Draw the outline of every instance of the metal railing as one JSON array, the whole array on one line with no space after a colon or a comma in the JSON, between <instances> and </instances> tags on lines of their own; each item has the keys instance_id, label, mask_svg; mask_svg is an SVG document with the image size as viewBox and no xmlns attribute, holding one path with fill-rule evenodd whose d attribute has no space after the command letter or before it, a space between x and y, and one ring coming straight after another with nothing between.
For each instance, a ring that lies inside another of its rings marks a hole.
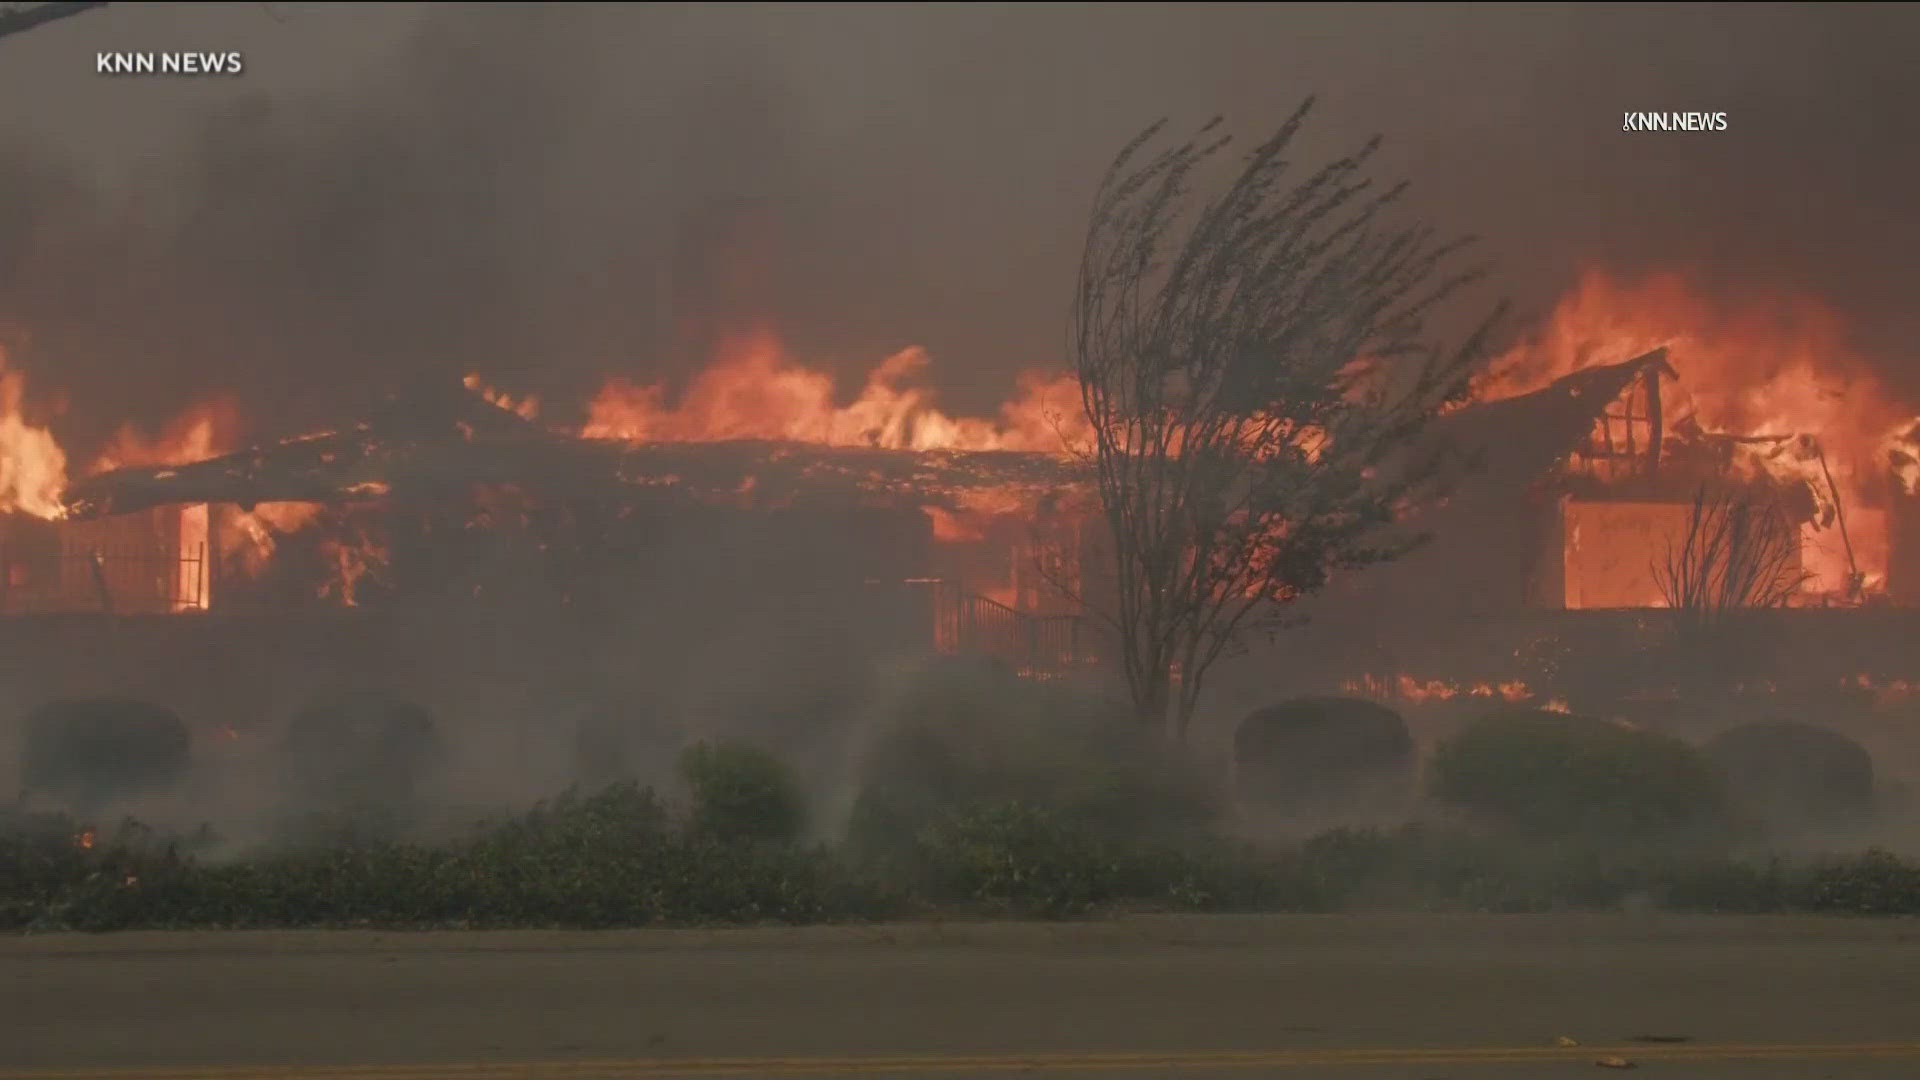
<instances>
[{"instance_id":1,"label":"metal railing","mask_svg":"<svg viewBox=\"0 0 1920 1080\"><path fill-rule=\"evenodd\" d=\"M121 546L72 548L56 552L19 553L0 548L0 614L118 613L141 614L205 611L211 604L211 566L205 542L186 549Z\"/></svg>"},{"instance_id":2,"label":"metal railing","mask_svg":"<svg viewBox=\"0 0 1920 1080\"><path fill-rule=\"evenodd\" d=\"M1039 614L1024 612L990 598L965 591L956 582L929 582L934 588L935 648L944 653L990 656L1005 662L1024 678L1055 678L1097 662L1092 637L1085 629L1085 617L1075 614Z\"/></svg>"}]
</instances>

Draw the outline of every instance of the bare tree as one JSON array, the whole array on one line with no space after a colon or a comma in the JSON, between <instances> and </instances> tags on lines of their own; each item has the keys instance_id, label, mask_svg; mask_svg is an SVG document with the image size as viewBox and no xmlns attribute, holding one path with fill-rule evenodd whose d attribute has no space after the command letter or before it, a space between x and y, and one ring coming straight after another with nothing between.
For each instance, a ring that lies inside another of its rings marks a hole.
<instances>
[{"instance_id":1,"label":"bare tree","mask_svg":"<svg viewBox=\"0 0 1920 1080\"><path fill-rule=\"evenodd\" d=\"M1189 206L1196 175L1231 144L1214 119L1192 139L1147 156L1164 123L1155 124L1126 146L1105 175L1091 215L1073 309L1072 344L1093 445L1087 447L1114 550L1110 603L1090 606L1115 632L1122 666L1139 716L1184 736L1211 666L1256 628L1278 625L1288 603L1322 588L1331 573L1395 558L1415 540L1386 530L1429 472L1407 464L1425 421L1462 396L1497 311L1452 351L1426 341L1422 325L1437 305L1478 274L1453 268L1464 241L1439 242L1431 229L1382 223L1406 185L1377 191L1365 175L1380 139L1287 185L1290 150L1314 103L1309 98L1273 136L1251 150L1217 196Z\"/></svg>"},{"instance_id":2,"label":"bare tree","mask_svg":"<svg viewBox=\"0 0 1920 1080\"><path fill-rule=\"evenodd\" d=\"M68 0L68 2L51 2L27 5L10 5L0 6L0 37L16 34L53 21L82 13L88 10L106 6L105 2L84 2L80 0Z\"/></svg>"},{"instance_id":3,"label":"bare tree","mask_svg":"<svg viewBox=\"0 0 1920 1080\"><path fill-rule=\"evenodd\" d=\"M1703 483L1695 493L1684 528L1677 540L1670 539L1663 557L1653 565L1654 581L1683 631L1699 632L1718 628L1733 614L1746 609L1783 607L1810 577L1801 567L1797 528L1777 500L1744 488L1729 487L1713 490Z\"/></svg>"}]
</instances>

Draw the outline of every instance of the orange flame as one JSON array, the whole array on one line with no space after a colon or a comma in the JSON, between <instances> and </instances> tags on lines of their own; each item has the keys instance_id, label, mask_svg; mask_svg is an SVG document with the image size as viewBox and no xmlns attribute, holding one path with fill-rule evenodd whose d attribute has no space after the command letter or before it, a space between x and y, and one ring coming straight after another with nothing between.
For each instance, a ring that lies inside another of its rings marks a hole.
<instances>
[{"instance_id":1,"label":"orange flame","mask_svg":"<svg viewBox=\"0 0 1920 1080\"><path fill-rule=\"evenodd\" d=\"M200 461L231 452L239 443L242 426L237 402L225 397L197 404L151 435L129 425L122 428L94 464L93 472L129 467L177 465ZM217 535L211 535L207 507L190 508L182 514L181 550L191 552L210 539L225 563L255 577L265 568L283 539L315 524L326 508L316 503L285 502L259 504L248 510L220 514ZM333 544L325 552L335 567L335 575L322 589L322 596L335 596L352 607L358 582L373 563L357 546Z\"/></svg>"},{"instance_id":2,"label":"orange flame","mask_svg":"<svg viewBox=\"0 0 1920 1080\"><path fill-rule=\"evenodd\" d=\"M96 830L90 827L77 834L75 838L76 845L84 850L90 850L95 846L96 838Z\"/></svg>"},{"instance_id":3,"label":"orange flame","mask_svg":"<svg viewBox=\"0 0 1920 1080\"><path fill-rule=\"evenodd\" d=\"M1889 439L1889 458L1895 481L1901 493L1908 495L1920 494L1920 421L1896 430Z\"/></svg>"},{"instance_id":4,"label":"orange flame","mask_svg":"<svg viewBox=\"0 0 1920 1080\"><path fill-rule=\"evenodd\" d=\"M333 577L319 589L319 597L336 599L343 607L359 607L358 593L361 583L369 579L378 581L382 572L388 567L390 556L385 546L377 539L363 532L350 538L328 539L321 543L321 552L333 566Z\"/></svg>"},{"instance_id":5,"label":"orange flame","mask_svg":"<svg viewBox=\"0 0 1920 1080\"><path fill-rule=\"evenodd\" d=\"M222 517L219 540L223 561L235 565L249 576L256 576L262 571L277 549L281 539L305 529L317 521L324 509L322 504L295 502L257 504L251 511L231 513Z\"/></svg>"},{"instance_id":6,"label":"orange flame","mask_svg":"<svg viewBox=\"0 0 1920 1080\"><path fill-rule=\"evenodd\" d=\"M582 434L590 438L672 442L767 439L913 450L1011 450L1058 452L1087 435L1077 384L1071 376L1028 373L1019 378L1019 394L1001 408L998 418L954 418L932 407L932 392L912 384L925 373L930 357L915 347L889 356L869 373L861 392L849 405L836 405L832 377L793 362L776 336L764 332L733 337L723 345L716 361L699 373L674 405L668 405L665 387L610 379L592 404Z\"/></svg>"},{"instance_id":7,"label":"orange flame","mask_svg":"<svg viewBox=\"0 0 1920 1080\"><path fill-rule=\"evenodd\" d=\"M229 397L198 403L166 424L153 436L131 425L123 426L93 464L92 473L130 467L180 465L204 460L230 451L237 444L241 426L239 405ZM210 517L207 505L184 507L180 513L178 543L183 559L179 565L173 610L178 611L202 610L208 606L207 583L195 560L210 550Z\"/></svg>"},{"instance_id":8,"label":"orange flame","mask_svg":"<svg viewBox=\"0 0 1920 1080\"><path fill-rule=\"evenodd\" d=\"M1920 681L1901 679L1883 679L1862 673L1842 680L1842 686L1867 692L1873 696L1877 705L1883 707L1908 701L1920 692Z\"/></svg>"},{"instance_id":9,"label":"orange flame","mask_svg":"<svg viewBox=\"0 0 1920 1080\"><path fill-rule=\"evenodd\" d=\"M1709 432L1741 436L1811 436L1820 454L1752 456L1752 464L1782 478L1799 477L1820 495L1835 487L1846 543L1835 529L1808 530L1802 552L1816 592L1845 593L1851 566L1857 566L1868 588L1884 583L1888 554L1884 495L1900 438L1915 431L1915 409L1902 406L1864 360L1847 349L1841 319L1825 305L1804 296L1756 296L1738 304L1710 301L1678 274L1659 274L1631 284L1591 271L1555 309L1543 330L1496 360L1475 388L1475 398L1492 400L1530 392L1583 367L1621 361L1665 345L1679 378L1666 412L1669 430L1690 422Z\"/></svg>"},{"instance_id":10,"label":"orange flame","mask_svg":"<svg viewBox=\"0 0 1920 1080\"><path fill-rule=\"evenodd\" d=\"M25 394L25 376L8 368L4 350L0 350L0 513L19 512L50 520L65 516L61 495L66 485L66 456L48 429L27 422L22 410Z\"/></svg>"},{"instance_id":11,"label":"orange flame","mask_svg":"<svg viewBox=\"0 0 1920 1080\"><path fill-rule=\"evenodd\" d=\"M516 398L483 382L478 374L468 374L463 381L466 388L497 407L516 414L527 420L536 420L540 410L539 397L531 395Z\"/></svg>"},{"instance_id":12,"label":"orange flame","mask_svg":"<svg viewBox=\"0 0 1920 1080\"><path fill-rule=\"evenodd\" d=\"M150 436L131 425L123 426L93 464L91 472L98 473L122 468L189 464L230 452L237 446L242 427L238 405L233 399L224 397L196 404L164 425L158 433Z\"/></svg>"},{"instance_id":13,"label":"orange flame","mask_svg":"<svg viewBox=\"0 0 1920 1080\"><path fill-rule=\"evenodd\" d=\"M1031 509L1031 504L1023 492L1013 489L980 488L959 492L953 508L929 507L926 512L932 521L935 539L947 542L979 541L986 538L989 522L994 518L1021 513Z\"/></svg>"},{"instance_id":14,"label":"orange flame","mask_svg":"<svg viewBox=\"0 0 1920 1080\"><path fill-rule=\"evenodd\" d=\"M1344 692L1416 703L1432 701L1446 701L1458 698L1498 699L1512 703L1526 702L1534 696L1527 684L1521 681L1462 683L1438 679L1420 679L1404 673L1392 676L1365 675L1341 684Z\"/></svg>"}]
</instances>

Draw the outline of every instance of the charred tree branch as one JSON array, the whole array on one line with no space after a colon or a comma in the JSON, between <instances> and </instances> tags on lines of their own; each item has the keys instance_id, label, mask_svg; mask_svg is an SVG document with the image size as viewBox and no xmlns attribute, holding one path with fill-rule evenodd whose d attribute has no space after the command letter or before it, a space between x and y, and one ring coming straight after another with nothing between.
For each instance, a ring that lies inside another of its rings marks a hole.
<instances>
[{"instance_id":1,"label":"charred tree branch","mask_svg":"<svg viewBox=\"0 0 1920 1080\"><path fill-rule=\"evenodd\" d=\"M1193 207L1188 194L1229 143L1214 120L1189 139L1149 155L1163 125L1152 126L1121 151L1102 183L1089 221L1073 309L1073 350L1085 409L1093 431L1093 473L1114 551L1114 592L1105 617L1118 631L1123 669L1140 716L1182 735L1192 717L1209 667L1257 626L1274 626L1286 604L1320 588L1331 574L1398 557L1415 539L1391 533L1407 501L1428 490L1433 474L1403 453L1430 419L1465 395L1491 316L1454 351L1433 344L1422 327L1435 308L1478 275L1451 269L1462 244L1438 241L1430 229L1386 225L1404 187L1377 190L1365 175L1380 141L1295 180L1287 155L1313 104L1309 99L1270 138L1249 151L1218 196Z\"/></svg>"}]
</instances>

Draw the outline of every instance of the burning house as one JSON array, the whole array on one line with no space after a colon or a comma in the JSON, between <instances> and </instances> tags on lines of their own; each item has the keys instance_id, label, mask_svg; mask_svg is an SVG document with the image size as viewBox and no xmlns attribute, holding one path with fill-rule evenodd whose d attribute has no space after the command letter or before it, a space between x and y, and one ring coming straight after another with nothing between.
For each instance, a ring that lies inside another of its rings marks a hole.
<instances>
[{"instance_id":1,"label":"burning house","mask_svg":"<svg viewBox=\"0 0 1920 1080\"><path fill-rule=\"evenodd\" d=\"M1403 700L1470 695L1548 702L1558 697L1640 692L1626 672L1644 668L1648 680L1802 677L1824 685L1909 686L1913 667L1902 646L1916 628L1920 530L1915 530L1913 415L1847 350L1830 317L1802 303L1757 311L1714 309L1667 277L1630 287L1593 276L1561 304L1539 334L1493 362L1468 404L1436 420L1429 444L1457 466L1448 494L1421 521L1431 542L1408 558L1341 583L1310 603L1319 633L1292 642L1291 669L1334 673L1344 688ZM1742 622L1765 629L1739 673L1652 672L1649 643L1670 632L1689 609L1711 603L1765 610Z\"/></svg>"},{"instance_id":2,"label":"burning house","mask_svg":"<svg viewBox=\"0 0 1920 1080\"><path fill-rule=\"evenodd\" d=\"M370 416L336 430L189 461L108 469L67 485L58 514L11 516L3 536L7 614L263 614L322 608L442 610L486 604L560 610L572 619L606 619L630 610L693 607L701 573L725 575L710 594L754 597L761 609L817 615L796 634L848 634L849 605L887 612L875 637L895 647L992 653L1025 670L1048 675L1085 662L1092 642L1031 570L1047 507L1072 537L1081 518L1067 511L1080 487L1062 456L1014 449L953 449L758 438L637 440L601 430L555 431L470 379L471 386L390 400Z\"/></svg>"},{"instance_id":3,"label":"burning house","mask_svg":"<svg viewBox=\"0 0 1920 1080\"><path fill-rule=\"evenodd\" d=\"M295 610L357 611L363 620L426 617L472 622L478 609L549 612L582 625L662 626L660 648L697 636L867 637L877 647L994 653L1027 673L1054 674L1098 659L1090 619L1064 595L1095 593L1102 560L1098 506L1068 447L1085 438L1072 379L1033 377L993 421L946 417L912 383L927 358L912 349L876 367L851 403L839 404L832 379L792 363L769 336L741 337L678 394L612 379L574 427L541 423L538 406L471 381L394 400L330 431L237 451L213 446L203 423L164 448L132 447L75 482L59 482L53 447L20 421L15 381L0 438L8 447L0 609L10 615L267 615ZM1412 557L1342 580L1307 603L1318 632L1290 637L1282 651L1313 677L1544 695L1494 662L1567 627L1619 626L1676 603L1674 573L1709 495L1759 509L1780 595L1734 600L1821 610L1860 625L1920 600L1920 524L1899 413L1875 386L1845 393L1826 341L1788 341L1785 361L1742 361L1751 333L1684 308L1649 326L1619 324L1617 313L1673 307L1671 296L1592 296L1610 286L1589 281L1534 340L1494 364L1470 403L1437 419L1424 443L1450 465L1445 494L1420 520L1431 541ZM721 595L756 611L752 624L710 619Z\"/></svg>"},{"instance_id":4,"label":"burning house","mask_svg":"<svg viewBox=\"0 0 1920 1080\"><path fill-rule=\"evenodd\" d=\"M985 434L916 447L713 424L703 439L631 438L618 431L556 427L476 383L398 396L335 429L223 453L175 446L59 485L57 505L15 499L0 528L4 580L0 685L18 708L104 692L160 703L216 728L246 728L347 690L393 694L449 717L537 717L566 731L632 723L635 713L680 711L690 686L723 698L762 693L785 709L792 698L858 684L873 659L938 651L993 655L1020 672L1049 677L1088 664L1095 650L1079 616L1042 600L1028 568L1043 509L1070 523L1077 484L1063 456L992 444Z\"/></svg>"},{"instance_id":5,"label":"burning house","mask_svg":"<svg viewBox=\"0 0 1920 1080\"><path fill-rule=\"evenodd\" d=\"M1841 494L1816 440L1805 434L1742 436L1704 431L1691 416L1669 417L1678 376L1664 347L1626 361L1583 368L1533 392L1474 405L1438 418L1427 438L1453 468L1445 496L1423 521L1436 550L1412 561L1396 579L1447 559L1453 609L1465 612L1665 608L1681 602L1671 575L1688 559L1689 531L1698 531L1711 506L1730 501L1756 510L1756 527L1778 531L1772 576L1793 584L1778 598L1741 597L1746 603L1865 601L1868 577L1852 557ZM1838 598L1817 591L1824 581L1808 570L1832 544L1844 551Z\"/></svg>"}]
</instances>

